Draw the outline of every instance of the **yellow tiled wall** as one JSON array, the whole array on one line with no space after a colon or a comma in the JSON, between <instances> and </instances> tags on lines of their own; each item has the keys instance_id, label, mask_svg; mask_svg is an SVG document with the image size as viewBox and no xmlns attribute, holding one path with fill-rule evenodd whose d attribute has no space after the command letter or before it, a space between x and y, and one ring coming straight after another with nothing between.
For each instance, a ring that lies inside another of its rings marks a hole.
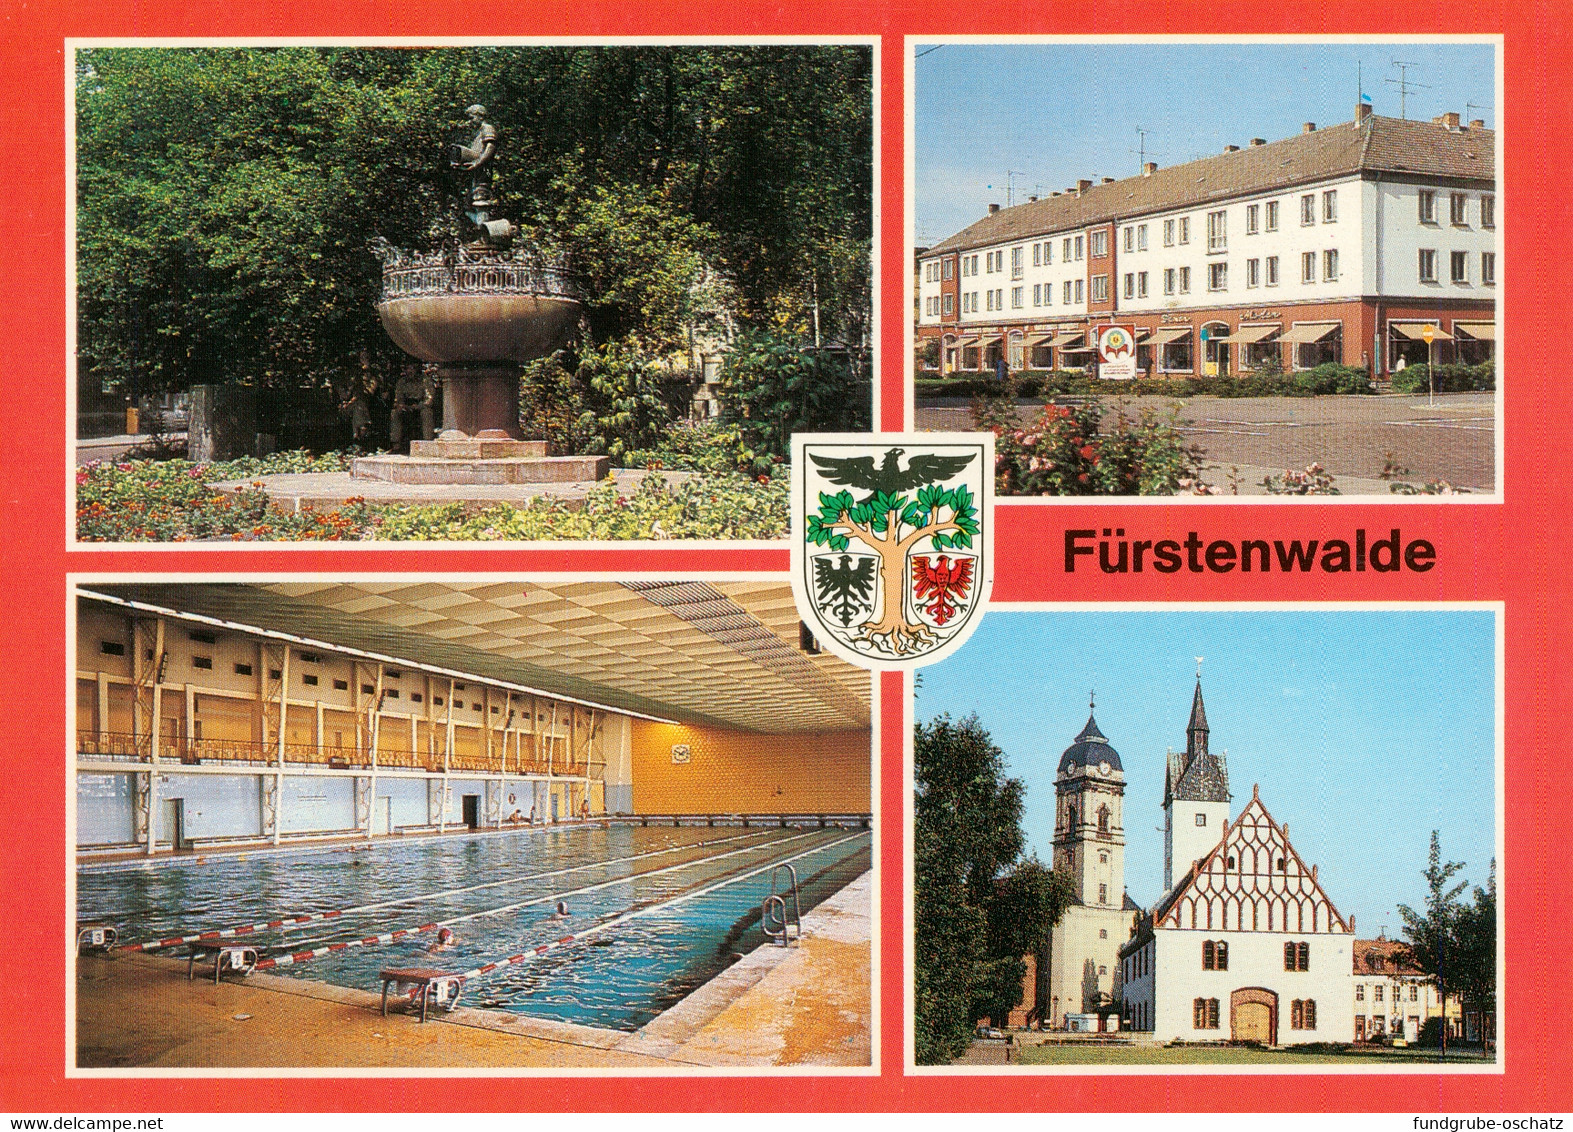
<instances>
[{"instance_id":1,"label":"yellow tiled wall","mask_svg":"<svg viewBox=\"0 0 1573 1132\"><path fill-rule=\"evenodd\" d=\"M697 728L633 720L631 736L633 803L635 813L698 813L731 812L772 813L865 812L870 809L871 748L869 730L773 735ZM673 745L689 746L688 762L674 763Z\"/></svg>"}]
</instances>

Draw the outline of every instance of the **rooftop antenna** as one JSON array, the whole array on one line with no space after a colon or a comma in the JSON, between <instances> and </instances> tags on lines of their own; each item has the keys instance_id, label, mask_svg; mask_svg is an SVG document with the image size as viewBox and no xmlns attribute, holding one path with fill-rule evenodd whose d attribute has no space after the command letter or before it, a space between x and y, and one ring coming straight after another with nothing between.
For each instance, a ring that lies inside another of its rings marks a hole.
<instances>
[{"instance_id":1,"label":"rooftop antenna","mask_svg":"<svg viewBox=\"0 0 1573 1132\"><path fill-rule=\"evenodd\" d=\"M1007 170L1007 207L1013 207L1014 201L1013 178L1017 176L1021 176L1025 177L1027 174L1017 171Z\"/></svg>"},{"instance_id":2,"label":"rooftop antenna","mask_svg":"<svg viewBox=\"0 0 1573 1132\"><path fill-rule=\"evenodd\" d=\"M1401 97L1401 118L1407 118L1406 109L1406 102L1408 89L1433 89L1427 84L1421 84L1407 80L1407 70L1412 67L1417 69L1422 64L1406 61L1393 61L1392 65L1400 69L1400 77L1396 79L1389 78L1384 81L1399 88Z\"/></svg>"},{"instance_id":3,"label":"rooftop antenna","mask_svg":"<svg viewBox=\"0 0 1573 1132\"><path fill-rule=\"evenodd\" d=\"M1134 150L1128 150L1128 152L1137 154L1139 158L1139 173L1145 169L1148 152L1145 147L1145 138L1151 131L1137 125L1136 130L1138 137L1138 148ZM1155 157L1164 155L1157 151L1151 151Z\"/></svg>"},{"instance_id":4,"label":"rooftop antenna","mask_svg":"<svg viewBox=\"0 0 1573 1132\"><path fill-rule=\"evenodd\" d=\"M1466 118L1473 119L1473 110L1477 109L1488 110L1495 109L1489 104L1477 104L1470 102L1466 102L1465 106L1466 110Z\"/></svg>"}]
</instances>

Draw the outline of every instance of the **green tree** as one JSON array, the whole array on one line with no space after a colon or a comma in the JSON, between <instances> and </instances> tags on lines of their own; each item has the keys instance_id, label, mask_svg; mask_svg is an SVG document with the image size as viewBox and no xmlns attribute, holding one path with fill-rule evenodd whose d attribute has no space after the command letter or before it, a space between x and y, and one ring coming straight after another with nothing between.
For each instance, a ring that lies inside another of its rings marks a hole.
<instances>
[{"instance_id":1,"label":"green tree","mask_svg":"<svg viewBox=\"0 0 1573 1132\"><path fill-rule=\"evenodd\" d=\"M1021 1000L1022 954L1030 951L1069 901L1068 887L1034 859L1018 865L1026 839L1021 827L1025 786L1004 774L1004 756L974 715L954 723L947 714L915 728L914 871L916 982L915 1038L918 1063L945 1063L964 1052L979 1018L1009 1010Z\"/></svg>"},{"instance_id":2,"label":"green tree","mask_svg":"<svg viewBox=\"0 0 1573 1132\"><path fill-rule=\"evenodd\" d=\"M1458 897L1468 887L1465 880L1450 885L1451 878L1464 867L1462 862L1443 862L1438 831L1432 830L1428 866L1423 874L1427 887L1427 898L1423 912L1404 904L1398 905L1405 938L1412 948L1417 965L1435 979L1443 1017L1441 1048L1445 1059L1447 1044L1447 1005L1455 975L1458 925L1461 908Z\"/></svg>"},{"instance_id":3,"label":"green tree","mask_svg":"<svg viewBox=\"0 0 1573 1132\"><path fill-rule=\"evenodd\" d=\"M796 432L861 431L870 428L872 410L870 382L860 377L844 352L820 349L804 345L801 337L765 328L741 333L724 360L718 392L723 422L737 426L750 453L762 463L789 457L791 435Z\"/></svg>"},{"instance_id":4,"label":"green tree","mask_svg":"<svg viewBox=\"0 0 1573 1132\"><path fill-rule=\"evenodd\" d=\"M1470 902L1461 905L1456 916L1451 980L1465 1009L1477 1011L1483 1018L1496 1010L1497 922L1495 861L1492 860L1487 886L1473 888Z\"/></svg>"}]
</instances>

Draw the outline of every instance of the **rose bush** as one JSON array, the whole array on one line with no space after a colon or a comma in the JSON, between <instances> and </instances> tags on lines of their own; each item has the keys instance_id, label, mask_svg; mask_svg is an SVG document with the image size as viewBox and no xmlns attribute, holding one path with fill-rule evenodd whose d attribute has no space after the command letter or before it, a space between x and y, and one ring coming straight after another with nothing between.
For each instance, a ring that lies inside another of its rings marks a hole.
<instances>
[{"instance_id":1,"label":"rose bush","mask_svg":"<svg viewBox=\"0 0 1573 1132\"><path fill-rule=\"evenodd\" d=\"M1200 473L1202 449L1185 441L1179 430L1180 421L1173 407L1164 414L1146 406L1133 416L1121 402L1111 416L1097 399L1072 406L1047 405L1037 419L1022 427L1017 420L1012 406L979 400L972 409L977 427L989 429L996 435L996 491L1002 495L1172 495L1184 489Z\"/></svg>"}]
</instances>

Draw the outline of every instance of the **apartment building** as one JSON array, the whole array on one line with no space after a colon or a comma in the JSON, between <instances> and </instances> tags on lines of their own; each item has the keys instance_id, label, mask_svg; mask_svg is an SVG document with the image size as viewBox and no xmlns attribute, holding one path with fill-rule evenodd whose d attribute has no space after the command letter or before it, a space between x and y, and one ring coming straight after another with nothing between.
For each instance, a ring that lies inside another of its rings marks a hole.
<instances>
[{"instance_id":1,"label":"apartment building","mask_svg":"<svg viewBox=\"0 0 1573 1132\"><path fill-rule=\"evenodd\" d=\"M1149 161L1137 177L1079 181L1072 188L1007 209L991 205L988 215L918 256L917 366L936 372L992 371L1002 355L1012 370L1094 367L1093 327L1111 322L1137 330L1139 370L1147 376L1230 375L1274 362L1295 370L1330 362L1362 366L1379 378L1414 362L1481 362L1494 357L1499 254L1495 131L1450 112L1428 122L1378 117L1361 105L1354 121L1320 129L1308 121L1297 136L1276 141L1254 138L1219 155L1164 169Z\"/></svg>"}]
</instances>

